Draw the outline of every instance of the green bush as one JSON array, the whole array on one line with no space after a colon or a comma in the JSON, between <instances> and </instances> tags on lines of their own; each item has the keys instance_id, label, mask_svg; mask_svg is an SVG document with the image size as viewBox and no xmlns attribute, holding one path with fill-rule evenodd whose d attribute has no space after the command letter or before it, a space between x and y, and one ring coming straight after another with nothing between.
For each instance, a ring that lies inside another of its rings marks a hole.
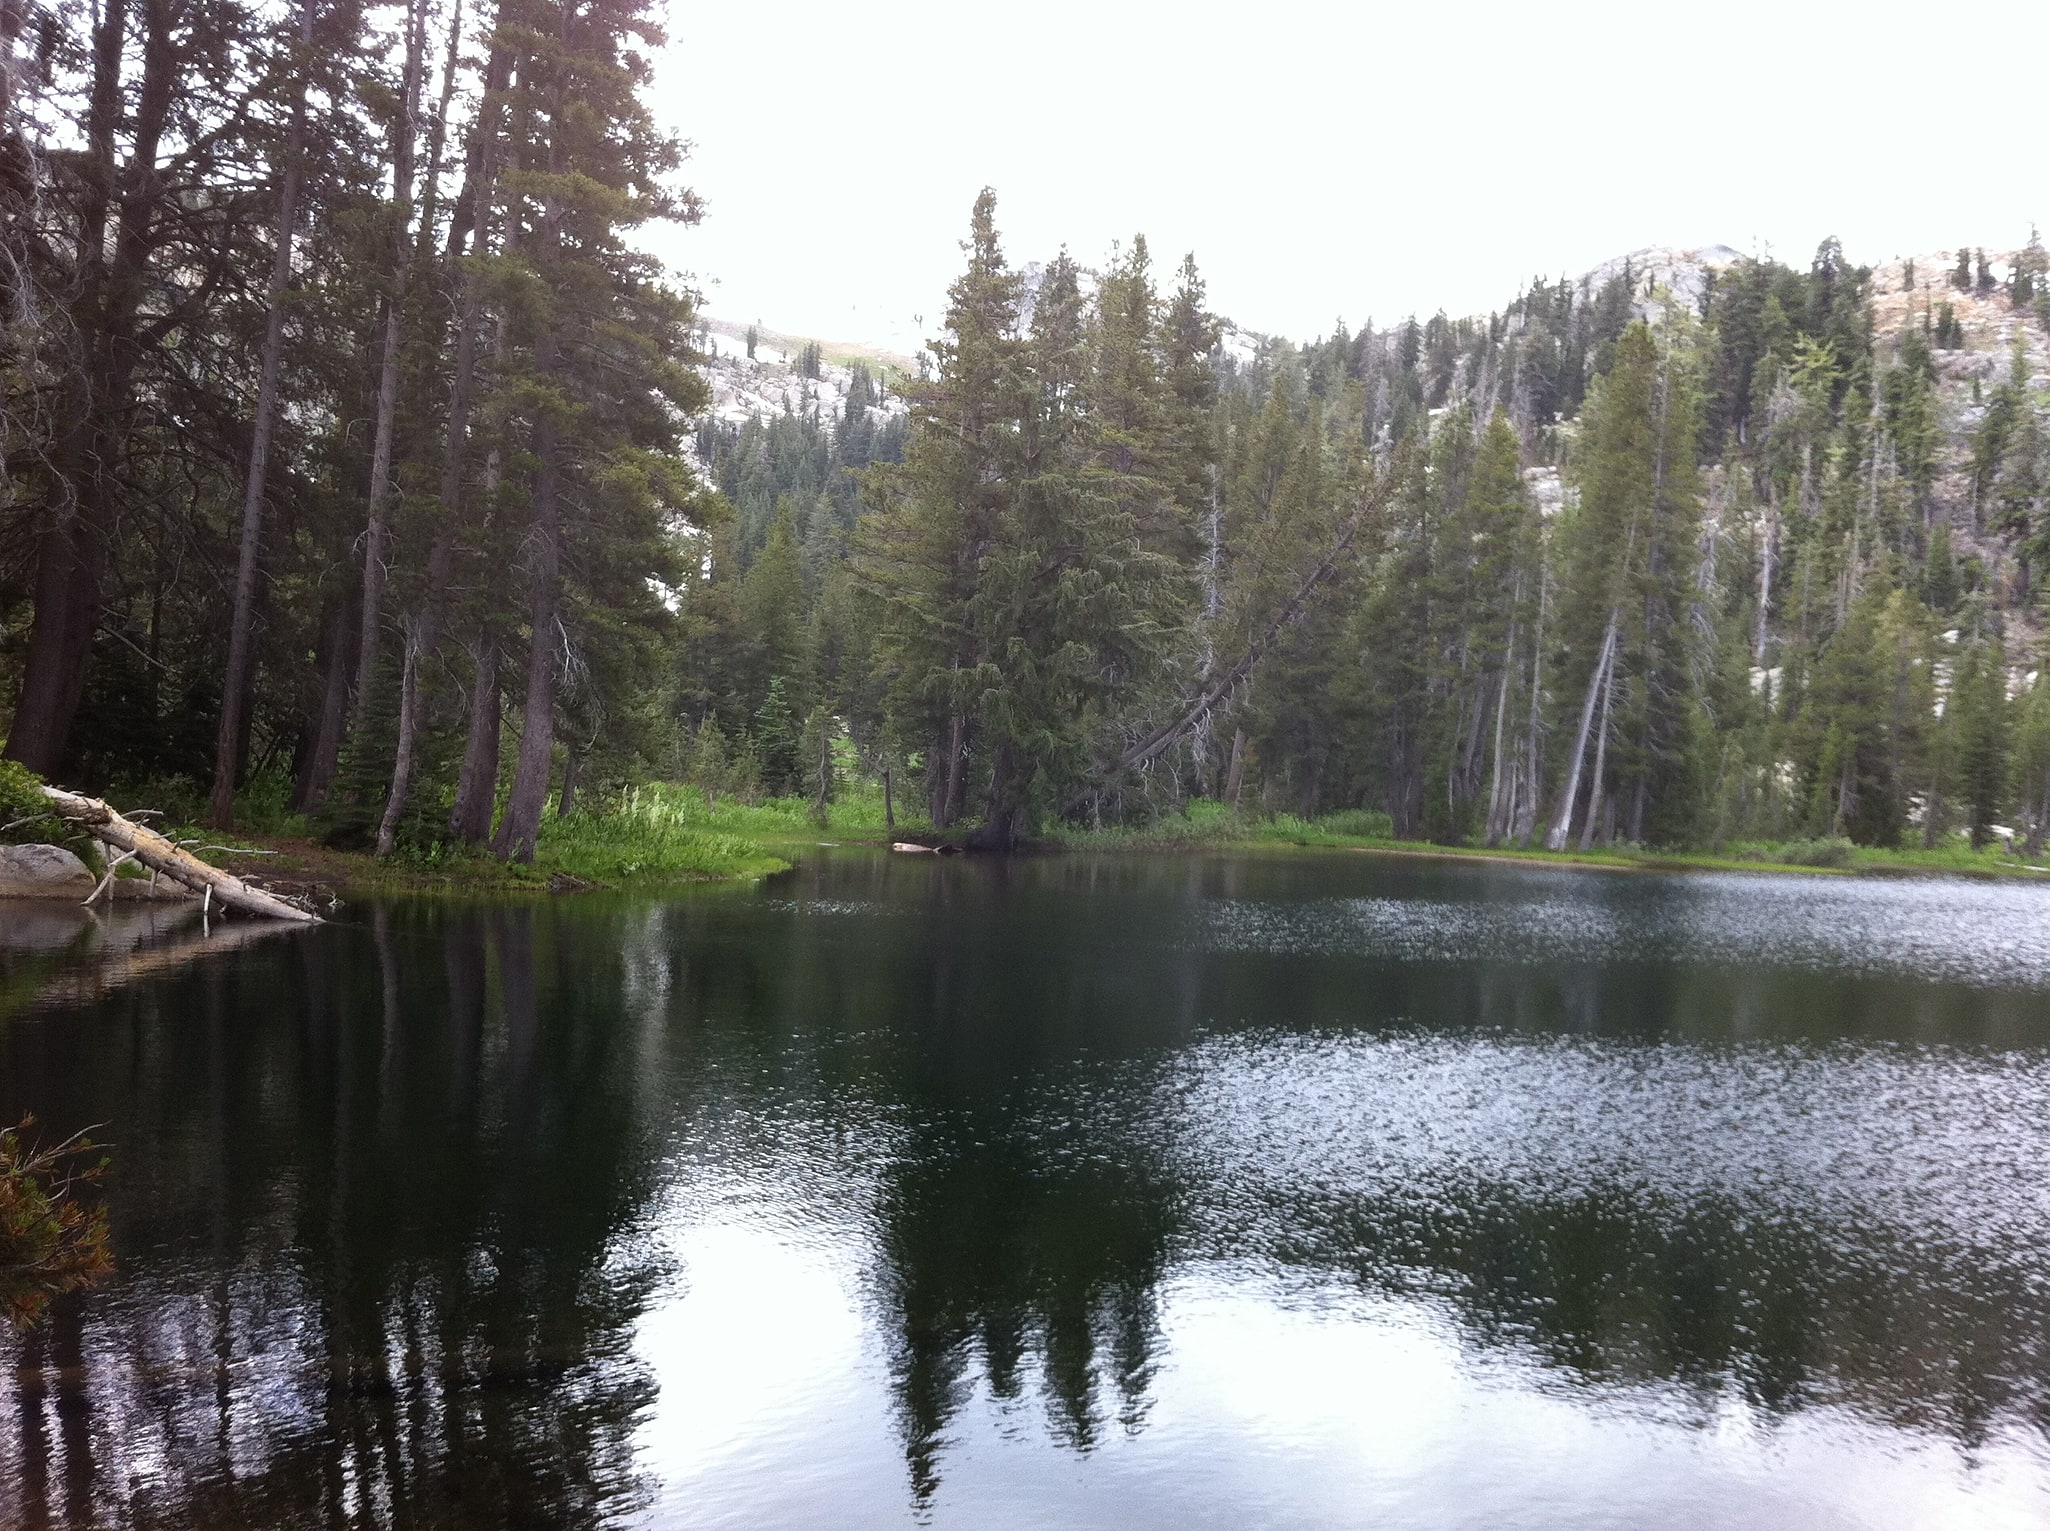
<instances>
[{"instance_id":1,"label":"green bush","mask_svg":"<svg viewBox=\"0 0 2050 1531\"><path fill-rule=\"evenodd\" d=\"M1742 859L1783 865L1846 869L1854 864L1854 848L1852 842L1840 837L1795 840L1781 843L1748 843L1730 847L1732 854Z\"/></svg>"},{"instance_id":2,"label":"green bush","mask_svg":"<svg viewBox=\"0 0 2050 1531\"><path fill-rule=\"evenodd\" d=\"M63 824L50 811L38 776L17 762L0 759L0 831L0 842L20 844L53 843L63 836Z\"/></svg>"}]
</instances>

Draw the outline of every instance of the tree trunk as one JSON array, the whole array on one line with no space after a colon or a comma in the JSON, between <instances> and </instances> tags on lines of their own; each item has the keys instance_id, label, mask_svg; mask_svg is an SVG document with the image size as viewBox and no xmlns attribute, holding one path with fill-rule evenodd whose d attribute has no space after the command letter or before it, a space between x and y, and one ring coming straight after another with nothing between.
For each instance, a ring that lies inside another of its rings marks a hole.
<instances>
[{"instance_id":1,"label":"tree trunk","mask_svg":"<svg viewBox=\"0 0 2050 1531\"><path fill-rule=\"evenodd\" d=\"M1612 617L1611 637L1606 646L1605 665L1606 673L1602 689L1600 716L1596 728L1596 754L1590 786L1589 805L1579 847L1583 851L1589 850L1596 827L1598 809L1602 802L1606 765L1606 747L1609 738L1615 664L1615 637ZM1614 838L1609 833L1604 840Z\"/></svg>"},{"instance_id":2,"label":"tree trunk","mask_svg":"<svg viewBox=\"0 0 2050 1531\"><path fill-rule=\"evenodd\" d=\"M275 256L267 287L268 314L245 485L229 641L208 822L223 829L232 824L246 696L253 669L254 613L267 469L275 420L285 314L285 295L291 283L291 259L305 137L305 70L313 40L314 0L300 0L299 59L295 64L296 87L277 212Z\"/></svg>"},{"instance_id":3,"label":"tree trunk","mask_svg":"<svg viewBox=\"0 0 2050 1531\"><path fill-rule=\"evenodd\" d=\"M377 857L389 856L395 848L396 834L409 792L420 713L419 673L425 650L432 642L426 618L417 615L407 623L402 661L396 747L392 774L374 845Z\"/></svg>"},{"instance_id":4,"label":"tree trunk","mask_svg":"<svg viewBox=\"0 0 2050 1531\"><path fill-rule=\"evenodd\" d=\"M892 775L891 769L885 766L881 772L885 803L886 833L894 833L895 828Z\"/></svg>"},{"instance_id":5,"label":"tree trunk","mask_svg":"<svg viewBox=\"0 0 2050 1531\"><path fill-rule=\"evenodd\" d=\"M441 614L454 558L455 541L461 522L469 430L475 386L482 284L473 270L463 277L439 496L441 516L427 564L426 588L419 609L406 618L400 704L392 777L377 837L377 855L390 854L410 789L421 714L419 702L420 667L431 659L439 644ZM491 192L497 137L495 104L488 94L478 127L479 145L471 167L475 185L465 187L464 198L477 211L474 219L475 251L481 254L489 240ZM428 212L422 215L422 240L427 238L456 55L460 12L458 3L451 24L449 57L430 157ZM494 49L488 78L503 80L507 66L505 49ZM452 257L463 253L459 243L450 251Z\"/></svg>"},{"instance_id":6,"label":"tree trunk","mask_svg":"<svg viewBox=\"0 0 2050 1531\"><path fill-rule=\"evenodd\" d=\"M480 630L472 644L473 679L466 747L449 827L453 836L462 843L479 844L490 838L496 794L502 712L497 666L497 643L491 635Z\"/></svg>"},{"instance_id":7,"label":"tree trunk","mask_svg":"<svg viewBox=\"0 0 2050 1531\"><path fill-rule=\"evenodd\" d=\"M412 261L410 238L414 161L425 46L425 0L410 0L400 119L395 129L393 151L393 230L391 247L390 290L386 300L375 410L363 564L362 600L352 733L361 733L366 719L378 653L390 529L392 474L404 303Z\"/></svg>"},{"instance_id":8,"label":"tree trunk","mask_svg":"<svg viewBox=\"0 0 2050 1531\"><path fill-rule=\"evenodd\" d=\"M1616 639L1619 613L1612 609L1584 701L1573 750L1568 778L1552 824L1546 835L1546 848L1553 851L1563 850L1570 830L1581 779L1587 742Z\"/></svg>"},{"instance_id":9,"label":"tree trunk","mask_svg":"<svg viewBox=\"0 0 2050 1531\"><path fill-rule=\"evenodd\" d=\"M1247 737L1243 728L1235 728L1227 769L1225 787L1225 797L1235 814L1239 811L1244 780L1244 768Z\"/></svg>"},{"instance_id":10,"label":"tree trunk","mask_svg":"<svg viewBox=\"0 0 2050 1531\"><path fill-rule=\"evenodd\" d=\"M103 543L96 515L89 515L79 503L81 485L60 490L66 501L39 541L33 613L22 681L5 753L43 777L56 774L63 762L73 720L83 696L84 679L98 607L98 588L103 565Z\"/></svg>"},{"instance_id":11,"label":"tree trunk","mask_svg":"<svg viewBox=\"0 0 2050 1531\"><path fill-rule=\"evenodd\" d=\"M335 777L349 709L354 637L353 604L344 597L336 600L324 622L320 649L323 677L317 724L306 757L301 763L293 797L295 811L311 811L325 802Z\"/></svg>"},{"instance_id":12,"label":"tree trunk","mask_svg":"<svg viewBox=\"0 0 2050 1531\"><path fill-rule=\"evenodd\" d=\"M52 458L53 502L37 545L34 607L21 685L4 754L44 776L60 769L80 702L97 618L106 542L115 520L140 346L136 323L153 246L150 224L167 192L156 172L160 145L176 87L178 17L168 4L144 4L140 78L131 104L122 89L122 68L130 49L127 0L106 0L92 38L92 84L77 177L89 190L80 215L76 290L67 303L76 360L57 405L65 426ZM125 166L116 161L115 133L124 120L132 122L131 151Z\"/></svg>"},{"instance_id":13,"label":"tree trunk","mask_svg":"<svg viewBox=\"0 0 2050 1531\"><path fill-rule=\"evenodd\" d=\"M1520 813L1524 822L1514 831L1519 847L1527 848L1536 831L1543 798L1542 779L1543 752L1542 717L1545 618L1548 612L1548 586L1541 565L1538 572L1539 604L1531 645L1531 686L1525 745L1525 769Z\"/></svg>"},{"instance_id":14,"label":"tree trunk","mask_svg":"<svg viewBox=\"0 0 2050 1531\"><path fill-rule=\"evenodd\" d=\"M966 753L966 718L957 712L949 719L947 750L939 812L934 815L936 829L946 829L954 823L960 812Z\"/></svg>"},{"instance_id":15,"label":"tree trunk","mask_svg":"<svg viewBox=\"0 0 2050 1531\"><path fill-rule=\"evenodd\" d=\"M105 845L174 880L228 907L252 914L307 923L320 923L318 916L247 885L242 879L202 862L160 834L119 814L102 801L47 786L42 789L58 816L87 830Z\"/></svg>"},{"instance_id":16,"label":"tree trunk","mask_svg":"<svg viewBox=\"0 0 2050 1531\"><path fill-rule=\"evenodd\" d=\"M538 462L534 484L533 569L530 603L530 635L527 682L520 747L513 785L492 847L502 860L532 861L551 774L557 658L560 539L555 426L545 415L534 425L532 446Z\"/></svg>"},{"instance_id":17,"label":"tree trunk","mask_svg":"<svg viewBox=\"0 0 2050 1531\"><path fill-rule=\"evenodd\" d=\"M970 836L970 844L981 851L1007 852L1014 848L1017 836L1019 815L1010 800L1014 774L1012 753L1008 743L999 743L992 752L990 782L983 822Z\"/></svg>"},{"instance_id":18,"label":"tree trunk","mask_svg":"<svg viewBox=\"0 0 2050 1531\"><path fill-rule=\"evenodd\" d=\"M1508 829L1507 797L1510 782L1504 771L1506 722L1511 676L1515 651L1516 633L1512 624L1507 651L1504 655L1495 710L1489 812L1484 843L1490 848L1498 846Z\"/></svg>"},{"instance_id":19,"label":"tree trunk","mask_svg":"<svg viewBox=\"0 0 2050 1531\"><path fill-rule=\"evenodd\" d=\"M569 818L574 811L575 794L580 780L582 757L573 751L567 754L557 810L557 818Z\"/></svg>"}]
</instances>

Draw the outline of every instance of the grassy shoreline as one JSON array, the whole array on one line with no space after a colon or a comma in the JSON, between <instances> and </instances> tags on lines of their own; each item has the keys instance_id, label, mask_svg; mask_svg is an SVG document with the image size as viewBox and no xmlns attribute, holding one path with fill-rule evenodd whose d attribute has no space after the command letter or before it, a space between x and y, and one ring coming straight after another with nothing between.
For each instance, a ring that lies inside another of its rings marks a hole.
<instances>
[{"instance_id":1,"label":"grassy shoreline","mask_svg":"<svg viewBox=\"0 0 2050 1531\"><path fill-rule=\"evenodd\" d=\"M804 853L822 845L887 846L892 840L945 841L913 814L887 822L880 788L861 782L850 787L822 815L801 799L750 802L707 796L688 785L652 784L608 795L570 818L547 817L532 865L508 865L477 849L404 850L388 859L326 847L310 837L302 823L286 821L211 840L249 846L249 852L216 851L208 858L293 888L349 896L392 894L461 897L516 897L593 890L627 891L757 879L785 870ZM1933 850L1877 850L1833 840L1731 845L1719 851L1667 851L1620 847L1555 852L1511 846L1486 847L1399 840L1387 833L1385 815L1354 810L1307 821L1290 815L1239 818L1218 805L1201 803L1148 825L1103 828L1056 827L1026 848L1039 853L1100 852L1152 853L1330 851L1423 859L1475 861L1610 871L2035 878L2050 875L2044 863L2023 863L1997 842L1975 853L1962 840Z\"/></svg>"},{"instance_id":2,"label":"grassy shoreline","mask_svg":"<svg viewBox=\"0 0 2050 1531\"><path fill-rule=\"evenodd\" d=\"M1998 842L1974 852L1962 837L1935 849L1877 849L1839 840L1742 843L1715 850L1664 850L1631 846L1549 851L1538 847L1461 845L1398 839L1386 831L1386 815L1352 811L1308 821L1282 814L1265 819L1238 819L1217 805L1197 804L1193 813L1168 817L1146 827L1058 831L1050 842L1061 847L1177 851L1204 849L1327 849L1405 857L1478 861L1618 871L1724 871L1835 876L1847 875L2013 877L2025 880L2050 874L2050 863L2020 861Z\"/></svg>"}]
</instances>

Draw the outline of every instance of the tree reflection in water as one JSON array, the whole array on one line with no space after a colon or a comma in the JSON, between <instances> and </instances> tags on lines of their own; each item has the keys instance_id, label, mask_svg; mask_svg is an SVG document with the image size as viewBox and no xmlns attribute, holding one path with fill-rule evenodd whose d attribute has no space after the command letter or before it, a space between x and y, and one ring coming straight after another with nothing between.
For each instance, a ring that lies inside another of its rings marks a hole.
<instances>
[{"instance_id":1,"label":"tree reflection in water","mask_svg":"<svg viewBox=\"0 0 2050 1531\"><path fill-rule=\"evenodd\" d=\"M652 1387L630 1348L630 1328L652 1278L619 1235L646 1192L650 1167L637 1132L635 1076L615 1011L562 979L557 925L517 908L439 918L380 910L369 930L319 932L114 996L102 1010L8 1047L8 1089L61 1102L68 1114L115 1123L121 1157L113 1201L120 1276L109 1291L62 1303L49 1326L15 1341L11 1441L0 1445L10 1525L277 1526L326 1525L597 1526L637 1502L631 1435Z\"/></svg>"},{"instance_id":2,"label":"tree reflection in water","mask_svg":"<svg viewBox=\"0 0 2050 1531\"><path fill-rule=\"evenodd\" d=\"M111 1193L119 1274L109 1289L60 1302L43 1330L3 1343L12 1380L0 1394L0 1493L21 1526L600 1526L650 1515L656 1470L640 1440L656 1390L636 1329L659 1304L690 1300L674 1226L714 1205L743 1221L767 1207L858 1269L867 1347L888 1379L902 1456L891 1468L915 1509L935 1504L958 1438L989 1411L1083 1454L1148 1429L1170 1357L1175 1293L1205 1282L1279 1303L1367 1303L1427 1317L1524 1386L1589 1400L1650 1387L1683 1422L1734 1407L1767 1421L1824 1405L1974 1449L2004 1428L2050 1434L2050 1292L2041 1263L2050 1223L2025 1170L2050 1148L2050 1085L2044 992L1636 948L1625 918L1716 931L1714 901L1657 884L1648 913L1618 915L1614 883L1542 884L1547 922L1606 930L1607 961L1478 948L1459 962L1420 946L1347 948L1331 931L1363 917L1330 899L1294 914L1282 894L1340 873L1185 862L907 866L865 858L666 903L594 900L482 909L381 906L361 922L256 945L0 1029L0 1115L34 1103L54 1131L105 1120L119 1156ZM1493 875L1404 873L1378 891L1441 912L1501 896Z\"/></svg>"}]
</instances>

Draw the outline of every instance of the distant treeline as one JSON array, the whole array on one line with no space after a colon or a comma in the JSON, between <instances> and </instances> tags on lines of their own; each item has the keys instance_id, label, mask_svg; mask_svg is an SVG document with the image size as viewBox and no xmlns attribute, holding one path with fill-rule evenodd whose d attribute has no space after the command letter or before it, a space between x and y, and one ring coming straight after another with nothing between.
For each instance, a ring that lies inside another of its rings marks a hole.
<instances>
[{"instance_id":1,"label":"distant treeline","mask_svg":"<svg viewBox=\"0 0 2050 1531\"><path fill-rule=\"evenodd\" d=\"M2050 810L2050 689L2037 680L2033 570L2044 562L2045 447L2026 349L2043 332L2043 251L2032 241L1996 283L1981 253L1915 290L1908 321L1875 339L1873 275L1826 241L1807 270L1740 260L1686 304L1628 265L1603 283L1534 282L1500 314L1228 347L1191 261L1160 291L1142 239L1115 254L1092 285L1063 253L1031 284L1005 260L986 193L915 405L904 463L870 468L843 560L782 518L758 554L711 561L695 674L718 760L738 751L777 790L809 789L801 720L842 719L873 764L917 773L930 819L1002 845L1052 816L1139 820L1199 795L1308 816L1357 806L1386 809L1398 835L1451 842L1681 845L1828 836L1887 846L1964 831L1980 842L2010 816L2039 844ZM1988 387L1944 377L1939 353L1964 345L1964 295L2014 336Z\"/></svg>"}]
</instances>

